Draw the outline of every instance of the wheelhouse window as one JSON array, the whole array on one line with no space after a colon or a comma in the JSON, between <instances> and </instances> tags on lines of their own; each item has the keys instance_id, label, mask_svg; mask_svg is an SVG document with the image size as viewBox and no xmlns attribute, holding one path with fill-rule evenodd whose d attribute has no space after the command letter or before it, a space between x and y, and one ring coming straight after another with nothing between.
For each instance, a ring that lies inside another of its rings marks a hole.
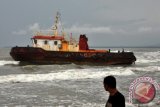
<instances>
[{"instance_id":1,"label":"wheelhouse window","mask_svg":"<svg viewBox=\"0 0 160 107\"><path fill-rule=\"evenodd\" d=\"M48 41L45 40L44 43L46 46L48 43Z\"/></svg>"},{"instance_id":2,"label":"wheelhouse window","mask_svg":"<svg viewBox=\"0 0 160 107\"><path fill-rule=\"evenodd\" d=\"M37 44L37 40L35 39L34 38L34 43Z\"/></svg>"},{"instance_id":3,"label":"wheelhouse window","mask_svg":"<svg viewBox=\"0 0 160 107\"><path fill-rule=\"evenodd\" d=\"M57 45L58 44L57 41L54 41L54 45Z\"/></svg>"}]
</instances>

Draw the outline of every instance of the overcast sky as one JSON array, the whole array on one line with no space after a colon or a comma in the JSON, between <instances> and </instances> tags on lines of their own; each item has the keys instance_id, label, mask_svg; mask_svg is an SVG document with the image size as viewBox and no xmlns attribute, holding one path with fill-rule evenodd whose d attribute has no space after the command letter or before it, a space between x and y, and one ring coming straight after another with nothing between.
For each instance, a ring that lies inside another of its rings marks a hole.
<instances>
[{"instance_id":1,"label":"overcast sky","mask_svg":"<svg viewBox=\"0 0 160 107\"><path fill-rule=\"evenodd\" d=\"M160 45L160 0L0 0L0 47L13 46L17 45L20 46L25 46L31 44L30 39L35 31L39 30L43 30L50 29L54 22L54 16L58 10L61 14L61 18L64 29L68 34L72 33L72 35L77 37L80 34L86 34L89 39L89 46L104 46L108 47L113 46L149 46Z\"/></svg>"}]
</instances>

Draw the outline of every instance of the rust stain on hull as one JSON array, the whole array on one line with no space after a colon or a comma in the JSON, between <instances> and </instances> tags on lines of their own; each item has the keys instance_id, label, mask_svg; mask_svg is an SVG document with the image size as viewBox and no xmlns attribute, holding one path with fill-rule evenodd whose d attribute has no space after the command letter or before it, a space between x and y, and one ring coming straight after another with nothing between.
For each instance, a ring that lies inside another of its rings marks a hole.
<instances>
[{"instance_id":1,"label":"rust stain on hull","mask_svg":"<svg viewBox=\"0 0 160 107\"><path fill-rule=\"evenodd\" d=\"M11 50L10 54L13 58L13 59L17 61L30 63L35 64L61 64L68 63L83 64L87 64L104 65L109 65L126 64L131 64L135 62L136 60L135 56L134 56L133 52L121 52L117 53L107 52L86 52L88 51L81 52L77 52L59 51L47 51L40 48L28 47L13 47Z\"/></svg>"}]
</instances>

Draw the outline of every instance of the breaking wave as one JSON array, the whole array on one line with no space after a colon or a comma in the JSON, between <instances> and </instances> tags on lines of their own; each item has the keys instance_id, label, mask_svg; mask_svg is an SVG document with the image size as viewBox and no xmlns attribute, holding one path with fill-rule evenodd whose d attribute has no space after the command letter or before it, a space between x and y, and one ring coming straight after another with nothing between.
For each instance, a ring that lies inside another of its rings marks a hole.
<instances>
[{"instance_id":1,"label":"breaking wave","mask_svg":"<svg viewBox=\"0 0 160 107\"><path fill-rule=\"evenodd\" d=\"M160 66L148 66L146 67L139 67L131 68L132 71L140 71L149 72L153 72L160 71Z\"/></svg>"},{"instance_id":2,"label":"breaking wave","mask_svg":"<svg viewBox=\"0 0 160 107\"><path fill-rule=\"evenodd\" d=\"M0 83L11 82L32 82L45 81L62 80L68 80L85 79L92 79L101 78L107 75L131 75L135 74L131 70L127 69L124 71L119 70L107 71L103 71L100 69L92 71L94 69L70 69L68 70L60 71L55 73L53 72L45 74L14 74L10 75L0 76Z\"/></svg>"},{"instance_id":3,"label":"breaking wave","mask_svg":"<svg viewBox=\"0 0 160 107\"><path fill-rule=\"evenodd\" d=\"M0 66L8 65L13 64L14 65L18 65L19 63L19 61L10 61L4 60L0 60Z\"/></svg>"},{"instance_id":4,"label":"breaking wave","mask_svg":"<svg viewBox=\"0 0 160 107\"><path fill-rule=\"evenodd\" d=\"M140 52L136 54L139 54L135 57L137 57L137 61L135 62L140 63L151 63L160 62L160 51L155 51L157 52Z\"/></svg>"}]
</instances>

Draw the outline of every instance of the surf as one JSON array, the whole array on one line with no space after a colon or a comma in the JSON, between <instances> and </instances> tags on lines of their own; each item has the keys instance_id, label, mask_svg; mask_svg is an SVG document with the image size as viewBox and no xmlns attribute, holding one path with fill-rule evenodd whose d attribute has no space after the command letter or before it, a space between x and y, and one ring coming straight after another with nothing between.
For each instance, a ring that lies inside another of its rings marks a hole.
<instances>
[{"instance_id":1,"label":"surf","mask_svg":"<svg viewBox=\"0 0 160 107\"><path fill-rule=\"evenodd\" d=\"M128 75L132 75L135 73L129 69L124 70L126 71L120 70L105 71L104 69L69 69L67 70L62 70L57 72L51 71L50 73L42 74L15 74L0 76L0 83L10 83L27 82L34 82L47 81L66 80L70 80L87 79L100 79L107 75L124 75L124 76Z\"/></svg>"},{"instance_id":2,"label":"surf","mask_svg":"<svg viewBox=\"0 0 160 107\"><path fill-rule=\"evenodd\" d=\"M0 60L0 66L9 65L18 65L19 63L19 61L15 61L5 60Z\"/></svg>"}]
</instances>

